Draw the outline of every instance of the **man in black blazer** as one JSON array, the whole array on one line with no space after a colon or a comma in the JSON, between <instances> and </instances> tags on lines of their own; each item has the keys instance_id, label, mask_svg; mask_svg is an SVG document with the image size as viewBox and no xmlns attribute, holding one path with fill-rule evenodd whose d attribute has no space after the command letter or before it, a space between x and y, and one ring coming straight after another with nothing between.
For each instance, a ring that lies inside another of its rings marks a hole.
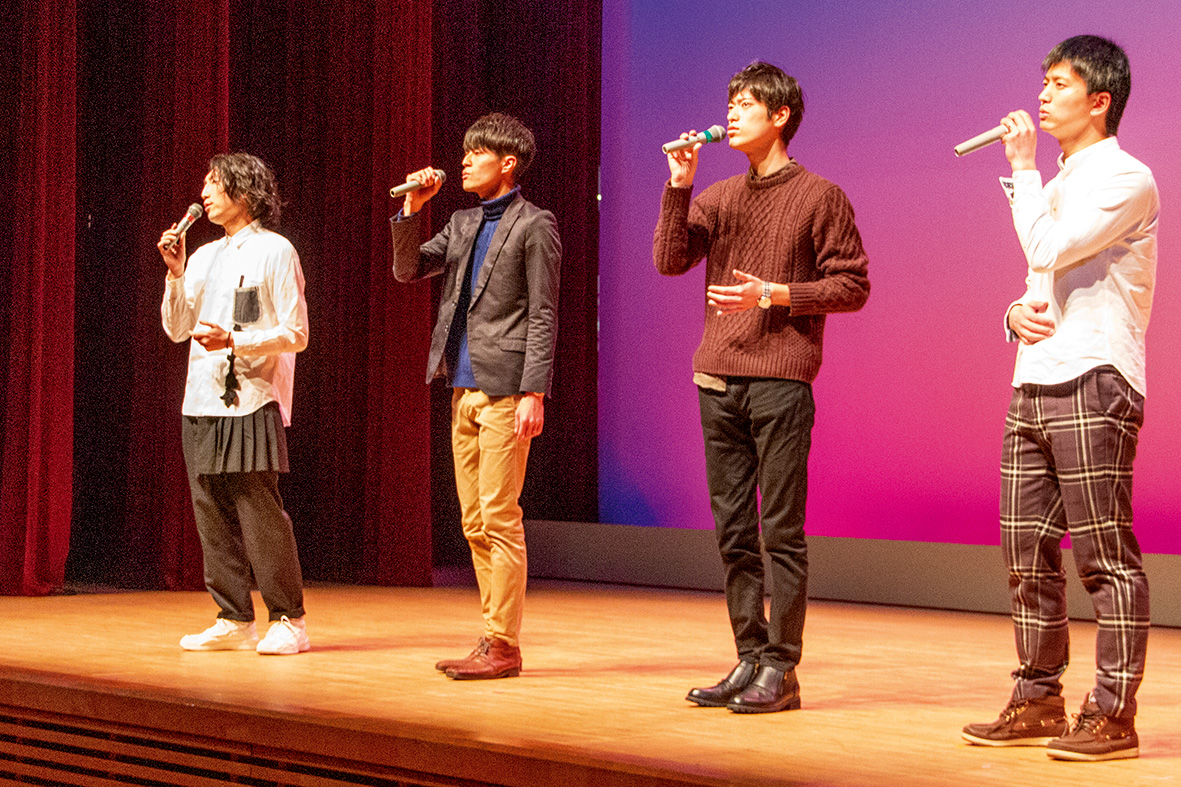
<instances>
[{"instance_id":1,"label":"man in black blazer","mask_svg":"<svg viewBox=\"0 0 1181 787\"><path fill-rule=\"evenodd\" d=\"M472 553L481 598L484 632L475 649L465 658L440 661L435 667L454 679L485 679L518 676L522 664L518 641L527 575L525 539L519 498L524 478L530 441L543 430L544 398L550 387L554 360L561 248L554 216L523 199L518 184L536 152L533 134L515 118L497 112L480 118L465 132L462 187L482 198L480 207L455 212L444 229L420 247L419 210L443 185L435 170L430 167L408 175L407 182L416 181L423 187L407 193L401 212L391 219L394 273L399 282L409 282L443 273L445 282L429 355L427 381L444 376L452 387L452 445L463 529Z\"/></svg>"}]
</instances>

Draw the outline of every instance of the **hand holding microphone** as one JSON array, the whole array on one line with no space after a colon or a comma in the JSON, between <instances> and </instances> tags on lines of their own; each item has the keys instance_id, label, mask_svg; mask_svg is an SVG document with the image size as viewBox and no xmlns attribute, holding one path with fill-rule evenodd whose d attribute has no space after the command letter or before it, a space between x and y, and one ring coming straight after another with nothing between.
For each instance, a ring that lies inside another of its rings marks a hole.
<instances>
[{"instance_id":1,"label":"hand holding microphone","mask_svg":"<svg viewBox=\"0 0 1181 787\"><path fill-rule=\"evenodd\" d=\"M183 274L186 255L184 238L187 231L203 214L202 205L193 202L188 208L181 220L170 228L165 230L157 244L158 249L174 277L178 277Z\"/></svg>"},{"instance_id":2,"label":"hand holding microphone","mask_svg":"<svg viewBox=\"0 0 1181 787\"><path fill-rule=\"evenodd\" d=\"M407 176L406 182L390 189L390 196L395 198L405 196L403 214L409 216L416 212L439 191L446 178L445 172L431 167L427 167Z\"/></svg>"},{"instance_id":3,"label":"hand holding microphone","mask_svg":"<svg viewBox=\"0 0 1181 787\"><path fill-rule=\"evenodd\" d=\"M715 125L706 131L698 133L694 130L682 134L680 139L669 142L662 146L662 151L667 154L671 174L670 184L675 187L684 188L692 185L698 162L697 152L702 144L719 141L726 136L724 127Z\"/></svg>"},{"instance_id":4,"label":"hand holding microphone","mask_svg":"<svg viewBox=\"0 0 1181 787\"><path fill-rule=\"evenodd\" d=\"M1008 114L998 126L961 143L954 148L955 155L959 157L1000 141L1005 142L1005 153L1014 171L1032 169L1036 169L1036 136L1037 128L1028 112L1024 110L1018 110Z\"/></svg>"}]
</instances>

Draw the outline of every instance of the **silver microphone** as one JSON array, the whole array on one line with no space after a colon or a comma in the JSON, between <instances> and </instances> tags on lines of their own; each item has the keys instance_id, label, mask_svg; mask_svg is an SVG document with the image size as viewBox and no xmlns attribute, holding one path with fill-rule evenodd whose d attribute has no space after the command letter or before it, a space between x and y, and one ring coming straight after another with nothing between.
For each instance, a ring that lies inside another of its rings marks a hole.
<instances>
[{"instance_id":1,"label":"silver microphone","mask_svg":"<svg viewBox=\"0 0 1181 787\"><path fill-rule=\"evenodd\" d=\"M201 205L197 203L192 203L188 208L184 216L178 223L177 228L177 239L169 248L169 250L175 249L180 239L187 231L203 214L203 209Z\"/></svg>"},{"instance_id":2,"label":"silver microphone","mask_svg":"<svg viewBox=\"0 0 1181 787\"><path fill-rule=\"evenodd\" d=\"M411 180L390 189L390 196L395 198L403 196L408 193L421 189L424 185L416 180ZM441 183L445 182L446 176L445 172L439 169L433 169L435 176Z\"/></svg>"},{"instance_id":3,"label":"silver microphone","mask_svg":"<svg viewBox=\"0 0 1181 787\"><path fill-rule=\"evenodd\" d=\"M698 143L705 143L718 142L726 137L726 130L720 125L713 125L708 130L701 132L686 139L678 139L667 143L662 146L662 152L666 154L684 149L689 148Z\"/></svg>"},{"instance_id":4,"label":"silver microphone","mask_svg":"<svg viewBox=\"0 0 1181 787\"><path fill-rule=\"evenodd\" d=\"M961 143L954 148L954 152L957 157L965 155L997 142L999 142L1006 132L1005 126L998 126L990 130L974 137Z\"/></svg>"}]
</instances>

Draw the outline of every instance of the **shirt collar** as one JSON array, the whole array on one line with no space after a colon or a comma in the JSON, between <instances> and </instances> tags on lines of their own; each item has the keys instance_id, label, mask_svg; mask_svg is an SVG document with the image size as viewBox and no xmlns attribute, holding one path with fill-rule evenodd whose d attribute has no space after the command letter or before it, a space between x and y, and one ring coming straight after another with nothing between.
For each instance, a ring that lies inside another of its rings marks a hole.
<instances>
[{"instance_id":1,"label":"shirt collar","mask_svg":"<svg viewBox=\"0 0 1181 787\"><path fill-rule=\"evenodd\" d=\"M1069 173L1093 157L1102 155L1120 149L1116 136L1109 136L1073 154L1069 158L1065 158L1064 154L1060 154L1057 160L1059 170L1065 175Z\"/></svg>"},{"instance_id":2,"label":"shirt collar","mask_svg":"<svg viewBox=\"0 0 1181 787\"><path fill-rule=\"evenodd\" d=\"M225 236L224 241L225 248L232 245L236 248L240 249L247 239L261 232L261 220L256 220L244 227L232 236Z\"/></svg>"}]
</instances>

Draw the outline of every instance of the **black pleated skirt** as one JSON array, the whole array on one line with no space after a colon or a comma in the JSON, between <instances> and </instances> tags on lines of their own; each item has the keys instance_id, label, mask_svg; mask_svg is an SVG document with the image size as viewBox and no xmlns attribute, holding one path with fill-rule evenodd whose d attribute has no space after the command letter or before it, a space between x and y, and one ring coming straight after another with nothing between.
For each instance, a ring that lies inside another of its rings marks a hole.
<instances>
[{"instance_id":1,"label":"black pleated skirt","mask_svg":"<svg viewBox=\"0 0 1181 787\"><path fill-rule=\"evenodd\" d=\"M202 475L243 472L288 472L289 468L285 431L278 403L271 402L246 416L183 416L182 438L185 460L190 473Z\"/></svg>"}]
</instances>

